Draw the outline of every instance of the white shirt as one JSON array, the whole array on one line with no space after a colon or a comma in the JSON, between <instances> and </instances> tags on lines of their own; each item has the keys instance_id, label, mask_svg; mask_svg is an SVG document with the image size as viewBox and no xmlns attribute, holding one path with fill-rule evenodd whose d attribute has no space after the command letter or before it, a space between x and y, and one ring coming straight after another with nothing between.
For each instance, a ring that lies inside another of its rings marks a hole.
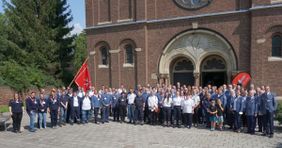
<instances>
[{"instance_id":1,"label":"white shirt","mask_svg":"<svg viewBox=\"0 0 282 148\"><path fill-rule=\"evenodd\" d=\"M89 91L89 97L92 97L94 95L94 91L90 90L92 91Z\"/></svg>"},{"instance_id":2,"label":"white shirt","mask_svg":"<svg viewBox=\"0 0 282 148\"><path fill-rule=\"evenodd\" d=\"M73 101L73 105L74 107L78 107L79 105L78 101L78 97L76 96L75 96Z\"/></svg>"},{"instance_id":3,"label":"white shirt","mask_svg":"<svg viewBox=\"0 0 282 148\"><path fill-rule=\"evenodd\" d=\"M79 91L77 94L78 97L82 98L85 94L83 91Z\"/></svg>"},{"instance_id":4,"label":"white shirt","mask_svg":"<svg viewBox=\"0 0 282 148\"><path fill-rule=\"evenodd\" d=\"M82 106L82 110L90 110L91 108L91 102L89 97L87 95L83 100Z\"/></svg>"},{"instance_id":5,"label":"white shirt","mask_svg":"<svg viewBox=\"0 0 282 148\"><path fill-rule=\"evenodd\" d=\"M134 104L134 103L136 96L134 93L130 93L130 95L129 93L127 97L128 101L128 104Z\"/></svg>"},{"instance_id":6,"label":"white shirt","mask_svg":"<svg viewBox=\"0 0 282 148\"><path fill-rule=\"evenodd\" d=\"M186 99L182 101L181 106L181 107L183 111L183 113L193 113L193 111L194 101L190 98L191 99Z\"/></svg>"},{"instance_id":7,"label":"white shirt","mask_svg":"<svg viewBox=\"0 0 282 148\"><path fill-rule=\"evenodd\" d=\"M172 98L170 97L168 98L164 98L163 103L163 107L171 107L172 105Z\"/></svg>"},{"instance_id":8,"label":"white shirt","mask_svg":"<svg viewBox=\"0 0 282 148\"><path fill-rule=\"evenodd\" d=\"M179 96L178 97L174 97L173 100L173 105L176 106L181 106L181 102L183 99L183 97Z\"/></svg>"},{"instance_id":9,"label":"white shirt","mask_svg":"<svg viewBox=\"0 0 282 148\"><path fill-rule=\"evenodd\" d=\"M199 95L194 95L193 94L192 99L194 102L195 106L196 106L200 103L200 99Z\"/></svg>"},{"instance_id":10,"label":"white shirt","mask_svg":"<svg viewBox=\"0 0 282 148\"><path fill-rule=\"evenodd\" d=\"M149 109L153 110L154 109L157 107L158 107L158 100L157 96L153 95L151 96L149 96L148 99L148 105Z\"/></svg>"}]
</instances>

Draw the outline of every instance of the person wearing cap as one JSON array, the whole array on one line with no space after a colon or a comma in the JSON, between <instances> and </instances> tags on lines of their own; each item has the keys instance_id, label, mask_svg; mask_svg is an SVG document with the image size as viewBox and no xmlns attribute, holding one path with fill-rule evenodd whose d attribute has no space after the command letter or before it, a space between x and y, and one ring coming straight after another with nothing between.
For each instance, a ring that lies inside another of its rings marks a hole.
<instances>
[{"instance_id":1,"label":"person wearing cap","mask_svg":"<svg viewBox=\"0 0 282 148\"><path fill-rule=\"evenodd\" d=\"M31 94L26 100L26 108L27 114L28 114L30 119L30 123L29 128L30 132L34 132L36 131L35 127L35 123L36 115L38 110L38 106L37 101L35 97L35 92L31 92Z\"/></svg>"},{"instance_id":2,"label":"person wearing cap","mask_svg":"<svg viewBox=\"0 0 282 148\"><path fill-rule=\"evenodd\" d=\"M97 90L94 90L93 96L91 97L92 107L94 111L94 123L97 124L98 124L98 117L99 111L101 107L100 96L98 94Z\"/></svg>"},{"instance_id":3,"label":"person wearing cap","mask_svg":"<svg viewBox=\"0 0 282 148\"><path fill-rule=\"evenodd\" d=\"M51 127L53 128L57 128L58 115L60 103L57 97L55 90L52 90L48 100L48 112L50 113L51 121Z\"/></svg>"},{"instance_id":4,"label":"person wearing cap","mask_svg":"<svg viewBox=\"0 0 282 148\"><path fill-rule=\"evenodd\" d=\"M13 124L12 122L13 127L13 131L16 133L19 132L20 134L21 130L21 124L24 108L23 102L22 99L21 100L19 96L16 92L14 95L14 98L10 100L9 104L9 108L10 114L12 118Z\"/></svg>"},{"instance_id":5,"label":"person wearing cap","mask_svg":"<svg viewBox=\"0 0 282 148\"><path fill-rule=\"evenodd\" d=\"M38 112L39 122L38 126L39 124L39 129L43 129L41 128L45 129L46 127L46 117L48 105L47 101L44 96L45 95L41 93L39 96L39 99L37 100L38 102Z\"/></svg>"},{"instance_id":6,"label":"person wearing cap","mask_svg":"<svg viewBox=\"0 0 282 148\"><path fill-rule=\"evenodd\" d=\"M118 100L119 112L120 117L120 121L121 123L125 122L126 111L127 101L127 96L125 92L122 92L121 95Z\"/></svg>"}]
</instances>

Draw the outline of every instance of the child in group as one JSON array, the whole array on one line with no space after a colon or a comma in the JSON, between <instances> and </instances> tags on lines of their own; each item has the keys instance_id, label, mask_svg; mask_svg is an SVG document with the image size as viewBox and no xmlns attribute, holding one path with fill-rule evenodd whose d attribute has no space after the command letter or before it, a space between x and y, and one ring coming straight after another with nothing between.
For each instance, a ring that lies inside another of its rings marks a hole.
<instances>
[{"instance_id":1,"label":"child in group","mask_svg":"<svg viewBox=\"0 0 282 148\"><path fill-rule=\"evenodd\" d=\"M216 98L216 102L217 114L217 121L220 131L224 130L223 129L223 124L224 120L223 116L224 110L221 100L218 98L217 100Z\"/></svg>"},{"instance_id":2,"label":"child in group","mask_svg":"<svg viewBox=\"0 0 282 148\"><path fill-rule=\"evenodd\" d=\"M215 129L215 127L217 119L217 108L215 104L215 100L212 100L211 103L210 108L209 106L208 111L210 115L211 129L211 131L214 131Z\"/></svg>"}]
</instances>

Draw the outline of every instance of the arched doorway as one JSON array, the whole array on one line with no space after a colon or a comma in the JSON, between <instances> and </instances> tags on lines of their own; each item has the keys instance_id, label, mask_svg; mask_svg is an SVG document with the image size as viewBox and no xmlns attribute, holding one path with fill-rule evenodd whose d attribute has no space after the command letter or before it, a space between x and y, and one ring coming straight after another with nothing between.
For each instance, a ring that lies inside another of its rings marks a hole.
<instances>
[{"instance_id":1,"label":"arched doorway","mask_svg":"<svg viewBox=\"0 0 282 148\"><path fill-rule=\"evenodd\" d=\"M212 55L203 60L202 64L201 65L201 78L202 86L206 86L209 84L213 85L214 86L222 86L222 85L227 83L227 68L225 60L221 57L217 55Z\"/></svg>"},{"instance_id":2,"label":"arched doorway","mask_svg":"<svg viewBox=\"0 0 282 148\"><path fill-rule=\"evenodd\" d=\"M171 72L172 76L170 77L172 78L171 83L172 81L175 86L177 82L180 82L181 85L194 85L194 75L193 77L194 66L192 62L189 59L185 58L178 58L173 62L172 63L171 68Z\"/></svg>"}]
</instances>

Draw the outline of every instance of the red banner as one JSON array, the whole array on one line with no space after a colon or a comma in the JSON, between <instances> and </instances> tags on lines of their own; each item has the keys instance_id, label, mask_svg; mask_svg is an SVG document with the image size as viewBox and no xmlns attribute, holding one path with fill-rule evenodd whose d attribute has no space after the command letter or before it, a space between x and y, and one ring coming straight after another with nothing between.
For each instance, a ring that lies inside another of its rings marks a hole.
<instances>
[{"instance_id":1,"label":"red banner","mask_svg":"<svg viewBox=\"0 0 282 148\"><path fill-rule=\"evenodd\" d=\"M90 75L88 70L88 66L87 61L89 60L86 60L81 67L78 72L76 77L75 78L75 82L77 85L78 86L83 88L85 92L90 89L91 84L91 80Z\"/></svg>"},{"instance_id":2,"label":"red banner","mask_svg":"<svg viewBox=\"0 0 282 148\"><path fill-rule=\"evenodd\" d=\"M251 81L251 77L250 74L243 72L238 74L237 74L234 79L233 78L232 84L240 84L244 87L246 87L249 83Z\"/></svg>"}]
</instances>

